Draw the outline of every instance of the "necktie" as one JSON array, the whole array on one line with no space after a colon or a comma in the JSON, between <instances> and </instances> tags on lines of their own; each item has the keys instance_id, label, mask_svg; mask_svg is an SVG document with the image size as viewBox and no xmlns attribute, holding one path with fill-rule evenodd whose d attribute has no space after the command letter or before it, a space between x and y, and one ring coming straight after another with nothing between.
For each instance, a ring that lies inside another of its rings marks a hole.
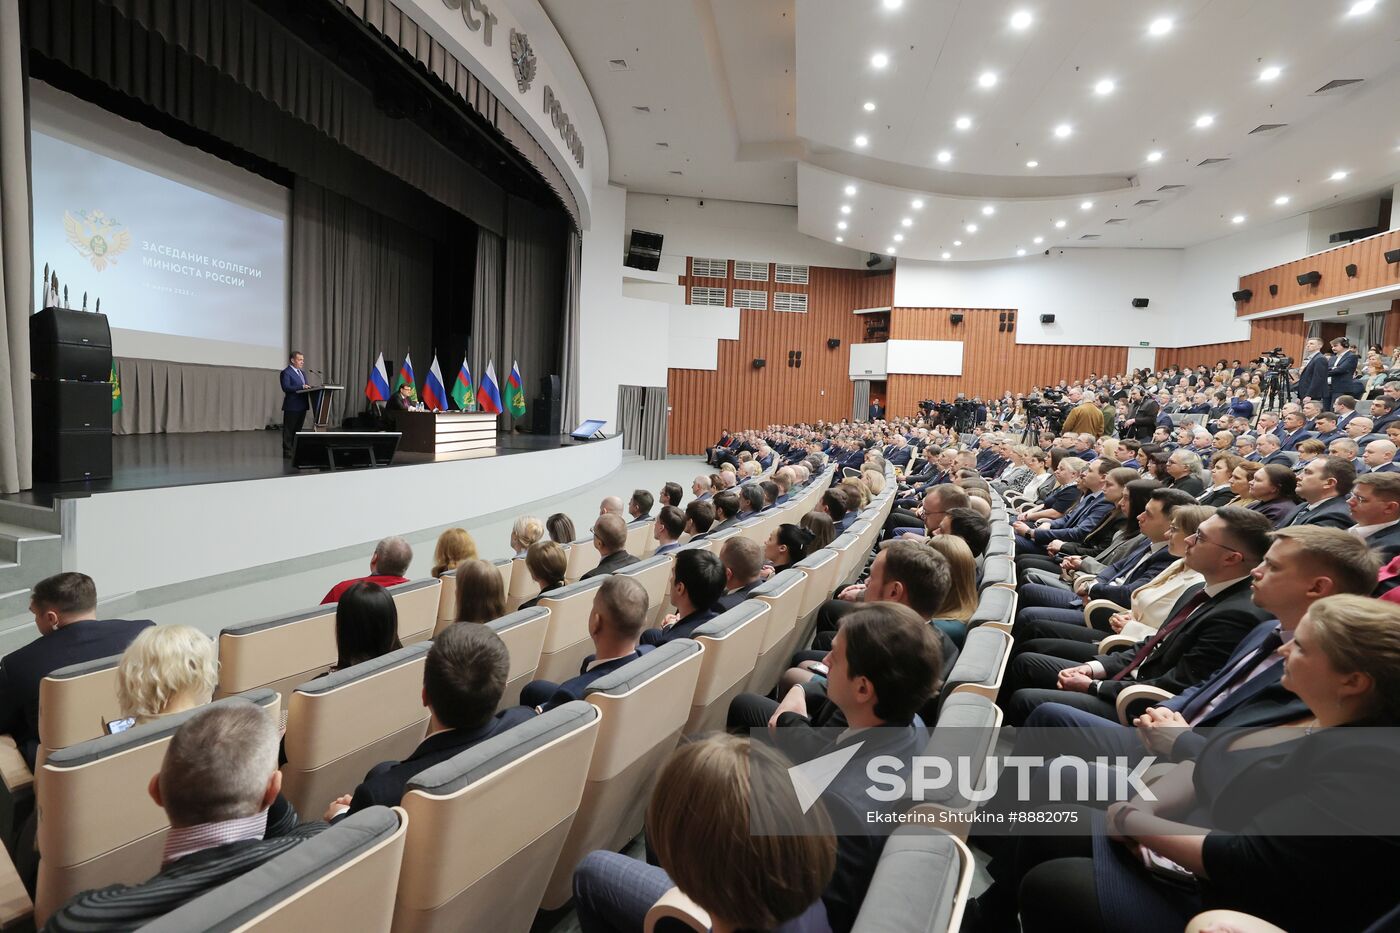
<instances>
[{"instance_id":1,"label":"necktie","mask_svg":"<svg viewBox=\"0 0 1400 933\"><path fill-rule=\"evenodd\" d=\"M1260 645L1243 663L1239 664L1215 690L1208 692L1200 691L1182 713L1183 717L1189 720L1193 719L1209 706L1215 698L1232 691L1242 683L1244 678L1262 662L1279 649L1283 643L1281 632L1276 630L1267 635Z\"/></svg>"},{"instance_id":2,"label":"necktie","mask_svg":"<svg viewBox=\"0 0 1400 933\"><path fill-rule=\"evenodd\" d=\"M1112 680L1120 681L1126 678L1150 656L1157 646L1188 620L1193 613L1209 599L1203 588L1191 597L1175 616L1161 627L1155 635L1138 652L1128 666L1113 676Z\"/></svg>"}]
</instances>

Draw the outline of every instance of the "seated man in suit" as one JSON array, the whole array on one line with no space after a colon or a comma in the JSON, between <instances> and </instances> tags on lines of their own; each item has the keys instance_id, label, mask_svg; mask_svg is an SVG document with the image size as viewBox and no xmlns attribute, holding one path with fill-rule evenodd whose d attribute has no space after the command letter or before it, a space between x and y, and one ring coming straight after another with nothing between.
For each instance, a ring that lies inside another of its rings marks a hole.
<instances>
[{"instance_id":1,"label":"seated man in suit","mask_svg":"<svg viewBox=\"0 0 1400 933\"><path fill-rule=\"evenodd\" d=\"M1400 472L1400 464L1394 463L1397 448L1394 443L1387 439L1385 440L1373 440L1367 444L1362 455L1362 459L1367 468L1368 472Z\"/></svg>"},{"instance_id":2,"label":"seated man in suit","mask_svg":"<svg viewBox=\"0 0 1400 933\"><path fill-rule=\"evenodd\" d=\"M624 512L624 505L622 499L617 496L606 496L600 502L599 515L616 514L614 515L622 516Z\"/></svg>"},{"instance_id":3,"label":"seated man in suit","mask_svg":"<svg viewBox=\"0 0 1400 933\"><path fill-rule=\"evenodd\" d=\"M649 629L642 635L641 644L656 646L681 638L689 638L697 628L719 615L714 605L724 592L726 576L720 557L701 548L678 551L674 563L670 596L675 612L665 616L661 627Z\"/></svg>"},{"instance_id":4,"label":"seated man in suit","mask_svg":"<svg viewBox=\"0 0 1400 933\"><path fill-rule=\"evenodd\" d=\"M412 548L403 537L393 536L379 540L370 560L370 575L344 580L333 587L322 600L322 604L337 603L344 591L354 584L363 581L373 582L385 587L392 586L408 582L406 575L412 560Z\"/></svg>"},{"instance_id":5,"label":"seated man in suit","mask_svg":"<svg viewBox=\"0 0 1400 933\"><path fill-rule=\"evenodd\" d=\"M738 494L732 491L726 491L714 497L711 503L711 525L707 525L706 531L717 532L733 526L739 523L738 515L741 503ZM689 517L689 506L687 512Z\"/></svg>"},{"instance_id":6,"label":"seated man in suit","mask_svg":"<svg viewBox=\"0 0 1400 933\"><path fill-rule=\"evenodd\" d=\"M734 536L724 542L720 554L725 574L725 592L715 603L715 612L720 613L733 608L751 597L752 592L761 585L764 556L764 547L752 539Z\"/></svg>"},{"instance_id":7,"label":"seated man in suit","mask_svg":"<svg viewBox=\"0 0 1400 933\"><path fill-rule=\"evenodd\" d=\"M486 625L463 623L448 626L434 638L425 660L423 679L423 703L430 713L426 737L406 760L383 762L371 769L352 795L343 795L332 802L324 817L329 821L374 805L395 806L401 802L407 783L415 776L536 715L529 706L515 706L496 714L509 672L509 653L502 639Z\"/></svg>"},{"instance_id":8,"label":"seated man in suit","mask_svg":"<svg viewBox=\"0 0 1400 933\"><path fill-rule=\"evenodd\" d=\"M1352 516L1356 523L1348 531L1379 552L1384 564L1400 553L1400 473L1368 473L1357 477L1349 501Z\"/></svg>"},{"instance_id":9,"label":"seated man in suit","mask_svg":"<svg viewBox=\"0 0 1400 933\"><path fill-rule=\"evenodd\" d=\"M1285 411L1282 418L1281 449L1285 451L1295 451L1299 442L1312 436L1307 427L1306 419L1301 411Z\"/></svg>"},{"instance_id":10,"label":"seated man in suit","mask_svg":"<svg viewBox=\"0 0 1400 933\"><path fill-rule=\"evenodd\" d=\"M1314 525L1344 529L1354 524L1348 506L1347 499L1356 480L1356 470L1350 462L1338 457L1315 457L1298 474L1296 493L1304 501L1278 527L1283 528L1298 525Z\"/></svg>"},{"instance_id":11,"label":"seated man in suit","mask_svg":"<svg viewBox=\"0 0 1400 933\"><path fill-rule=\"evenodd\" d=\"M653 556L671 553L680 547L679 539L685 532L687 524L686 513L674 506L665 506L660 511L654 523L653 534L658 544Z\"/></svg>"},{"instance_id":12,"label":"seated man in suit","mask_svg":"<svg viewBox=\"0 0 1400 933\"><path fill-rule=\"evenodd\" d=\"M600 516L595 522L592 530L594 547L601 555L600 562L596 567L582 575L580 579L589 579L597 575L608 574L637 562L637 558L626 550L627 536L626 525L620 514L608 513Z\"/></svg>"},{"instance_id":13,"label":"seated man in suit","mask_svg":"<svg viewBox=\"0 0 1400 933\"><path fill-rule=\"evenodd\" d=\"M407 411L416 410L419 406L413 395L413 387L409 382L404 382L398 387L398 391L391 393L386 405L387 410L400 411Z\"/></svg>"},{"instance_id":14,"label":"seated man in suit","mask_svg":"<svg viewBox=\"0 0 1400 933\"><path fill-rule=\"evenodd\" d=\"M737 509L738 503L738 496L731 492L726 492L710 501L692 501L685 509L685 532L691 535L691 540L701 540L710 533L719 529L714 526L717 508L723 502L727 502ZM738 523L736 519L731 515L731 523ZM719 528L725 527L722 523Z\"/></svg>"},{"instance_id":15,"label":"seated man in suit","mask_svg":"<svg viewBox=\"0 0 1400 933\"><path fill-rule=\"evenodd\" d=\"M739 486L738 492L740 503L740 509L739 516L740 520L751 518L759 514L767 505L767 499L760 484L755 482Z\"/></svg>"},{"instance_id":16,"label":"seated man in suit","mask_svg":"<svg viewBox=\"0 0 1400 933\"><path fill-rule=\"evenodd\" d=\"M694 478L692 484L692 494L695 499L701 501L709 501L714 494L710 477L707 473L706 475L699 475ZM681 500L677 499L666 504L679 506Z\"/></svg>"},{"instance_id":17,"label":"seated man in suit","mask_svg":"<svg viewBox=\"0 0 1400 933\"><path fill-rule=\"evenodd\" d=\"M1315 419L1314 428L1316 435L1316 439L1328 445L1336 439L1347 436L1337 426L1337 417L1333 412L1319 412Z\"/></svg>"},{"instance_id":18,"label":"seated man in suit","mask_svg":"<svg viewBox=\"0 0 1400 933\"><path fill-rule=\"evenodd\" d=\"M155 623L148 620L98 620L95 584L86 574L65 572L43 579L33 587L29 608L40 637L5 656L0 663L0 732L11 736L32 770L35 764L39 735L38 730L40 681L53 671L66 666L121 654L140 632Z\"/></svg>"},{"instance_id":19,"label":"seated man in suit","mask_svg":"<svg viewBox=\"0 0 1400 933\"><path fill-rule=\"evenodd\" d=\"M1358 474L1365 473L1369 471L1365 463L1358 454L1359 450L1358 444L1350 438L1343 436L1335 439L1328 444L1328 455L1338 457L1352 463Z\"/></svg>"},{"instance_id":20,"label":"seated man in suit","mask_svg":"<svg viewBox=\"0 0 1400 933\"><path fill-rule=\"evenodd\" d=\"M648 598L644 587L635 578L624 576L609 576L595 593L588 622L588 631L596 651L584 659L578 676L559 684L544 680L534 680L524 687L521 694L521 704L541 713L567 702L583 699L586 688L596 680L639 658L652 647L637 645L647 622Z\"/></svg>"},{"instance_id":21,"label":"seated man in suit","mask_svg":"<svg viewBox=\"0 0 1400 933\"><path fill-rule=\"evenodd\" d=\"M278 768L278 728L272 714L244 700L203 709L181 725L170 741L158 773L151 780L148 793L170 820L159 874L140 884L118 884L78 894L48 919L46 931L135 930L221 885L230 882L288 851L325 828L324 822L298 823L296 812L279 797L282 776Z\"/></svg>"},{"instance_id":22,"label":"seated man in suit","mask_svg":"<svg viewBox=\"0 0 1400 933\"><path fill-rule=\"evenodd\" d=\"M1356 414L1343 428L1344 434L1357 442L1359 447L1365 442L1362 440L1373 433L1373 422L1371 418Z\"/></svg>"},{"instance_id":23,"label":"seated man in suit","mask_svg":"<svg viewBox=\"0 0 1400 933\"><path fill-rule=\"evenodd\" d=\"M648 490L642 489L636 489L629 500L628 512L630 516L629 523L647 521L651 519L650 512L654 504L654 498Z\"/></svg>"},{"instance_id":24,"label":"seated man in suit","mask_svg":"<svg viewBox=\"0 0 1400 933\"><path fill-rule=\"evenodd\" d=\"M791 497L792 488L797 483L797 474L792 466L782 466L773 475L773 481L779 490L774 504L780 505L785 504Z\"/></svg>"},{"instance_id":25,"label":"seated man in suit","mask_svg":"<svg viewBox=\"0 0 1400 933\"><path fill-rule=\"evenodd\" d=\"M1260 463L1266 465L1276 463L1291 467L1292 461L1281 449L1281 442L1278 436L1272 433L1263 433L1258 437L1257 448Z\"/></svg>"},{"instance_id":26,"label":"seated man in suit","mask_svg":"<svg viewBox=\"0 0 1400 933\"><path fill-rule=\"evenodd\" d=\"M835 534L839 536L856 520L856 513L848 511L848 499L842 490L838 487L827 490L823 493L817 507L829 516L833 522Z\"/></svg>"},{"instance_id":27,"label":"seated man in suit","mask_svg":"<svg viewBox=\"0 0 1400 933\"><path fill-rule=\"evenodd\" d=\"M1078 470L1078 484L1082 494L1079 500L1062 516L1031 528L1024 522L1017 521L1014 525L1017 554L1044 553L1048 544L1053 541L1078 542L1093 531L1115 506L1103 496L1103 487L1108 473L1119 466L1118 461L1107 458L1100 458L1091 464L1086 464ZM1077 458L1066 458L1060 463L1062 467Z\"/></svg>"},{"instance_id":28,"label":"seated man in suit","mask_svg":"<svg viewBox=\"0 0 1400 933\"><path fill-rule=\"evenodd\" d=\"M763 480L758 484L764 495L765 506L759 511L765 512L769 511L776 507L778 498L781 494L780 488L777 483L771 480Z\"/></svg>"}]
</instances>

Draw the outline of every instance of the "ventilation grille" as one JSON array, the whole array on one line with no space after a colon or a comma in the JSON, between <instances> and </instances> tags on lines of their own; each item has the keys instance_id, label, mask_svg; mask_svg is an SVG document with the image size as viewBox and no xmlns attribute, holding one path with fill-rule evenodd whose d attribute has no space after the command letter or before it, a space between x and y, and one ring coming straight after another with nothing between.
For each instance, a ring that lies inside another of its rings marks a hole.
<instances>
[{"instance_id":1,"label":"ventilation grille","mask_svg":"<svg viewBox=\"0 0 1400 933\"><path fill-rule=\"evenodd\" d=\"M633 105L632 110L637 113L645 114L649 114L652 112L650 107L645 105Z\"/></svg>"},{"instance_id":2,"label":"ventilation grille","mask_svg":"<svg viewBox=\"0 0 1400 933\"><path fill-rule=\"evenodd\" d=\"M1365 79L1337 79L1329 82L1313 92L1314 96L1329 93L1333 91L1353 85L1361 83Z\"/></svg>"},{"instance_id":3,"label":"ventilation grille","mask_svg":"<svg viewBox=\"0 0 1400 933\"><path fill-rule=\"evenodd\" d=\"M753 281L769 281L769 265L764 262L734 260L734 278L738 280Z\"/></svg>"},{"instance_id":4,"label":"ventilation grille","mask_svg":"<svg viewBox=\"0 0 1400 933\"><path fill-rule=\"evenodd\" d=\"M1249 135L1271 132L1283 128L1288 124L1262 124L1250 131Z\"/></svg>"},{"instance_id":5,"label":"ventilation grille","mask_svg":"<svg viewBox=\"0 0 1400 933\"><path fill-rule=\"evenodd\" d=\"M805 285L809 284L809 266L803 265L784 264L778 263L775 267L775 281L779 283Z\"/></svg>"},{"instance_id":6,"label":"ventilation grille","mask_svg":"<svg viewBox=\"0 0 1400 933\"><path fill-rule=\"evenodd\" d=\"M683 175L683 171L679 170L670 170L668 174L672 175L679 176Z\"/></svg>"},{"instance_id":7,"label":"ventilation grille","mask_svg":"<svg viewBox=\"0 0 1400 933\"><path fill-rule=\"evenodd\" d=\"M735 289L733 293L732 306L738 308L752 310L768 310L768 291Z\"/></svg>"},{"instance_id":8,"label":"ventilation grille","mask_svg":"<svg viewBox=\"0 0 1400 933\"><path fill-rule=\"evenodd\" d=\"M608 61L609 70L618 71L623 71L630 70L630 67L625 59L612 59Z\"/></svg>"},{"instance_id":9,"label":"ventilation grille","mask_svg":"<svg viewBox=\"0 0 1400 933\"><path fill-rule=\"evenodd\" d=\"M722 278L728 278L728 261L724 259L719 259L692 257L691 262L692 270L690 275L699 277Z\"/></svg>"},{"instance_id":10,"label":"ventilation grille","mask_svg":"<svg viewBox=\"0 0 1400 933\"><path fill-rule=\"evenodd\" d=\"M669 142L658 142L654 145L659 149L669 149Z\"/></svg>"},{"instance_id":11,"label":"ventilation grille","mask_svg":"<svg viewBox=\"0 0 1400 933\"><path fill-rule=\"evenodd\" d=\"M690 293L690 304L697 305L724 307L728 306L727 289L723 288L692 286Z\"/></svg>"},{"instance_id":12,"label":"ventilation grille","mask_svg":"<svg viewBox=\"0 0 1400 933\"><path fill-rule=\"evenodd\" d=\"M1230 160L1228 157L1215 157L1211 158L1208 158L1198 163L1198 167L1204 167L1219 164Z\"/></svg>"},{"instance_id":13,"label":"ventilation grille","mask_svg":"<svg viewBox=\"0 0 1400 933\"><path fill-rule=\"evenodd\" d=\"M1158 192L1165 192L1177 190L1185 188L1186 186L1182 184L1167 184L1159 187Z\"/></svg>"},{"instance_id":14,"label":"ventilation grille","mask_svg":"<svg viewBox=\"0 0 1400 933\"><path fill-rule=\"evenodd\" d=\"M807 293L777 292L773 295L773 306L775 311L794 312L806 313L808 309L808 297Z\"/></svg>"},{"instance_id":15,"label":"ventilation grille","mask_svg":"<svg viewBox=\"0 0 1400 933\"><path fill-rule=\"evenodd\" d=\"M1105 225L1111 225L1122 224L1127 222L1125 218L1111 218L1105 221Z\"/></svg>"},{"instance_id":16,"label":"ventilation grille","mask_svg":"<svg viewBox=\"0 0 1400 933\"><path fill-rule=\"evenodd\" d=\"M1141 199L1134 203L1134 207L1140 207L1158 203L1158 199Z\"/></svg>"},{"instance_id":17,"label":"ventilation grille","mask_svg":"<svg viewBox=\"0 0 1400 933\"><path fill-rule=\"evenodd\" d=\"M1084 234L1086 235L1081 235L1080 240L1090 240L1099 239L1101 235L1095 234Z\"/></svg>"}]
</instances>

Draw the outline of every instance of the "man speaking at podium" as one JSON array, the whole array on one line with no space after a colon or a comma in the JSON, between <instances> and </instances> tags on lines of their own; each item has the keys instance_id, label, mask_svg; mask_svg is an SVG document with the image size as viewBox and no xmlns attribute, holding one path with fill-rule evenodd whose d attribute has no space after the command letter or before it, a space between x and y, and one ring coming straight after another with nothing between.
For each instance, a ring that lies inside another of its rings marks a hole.
<instances>
[{"instance_id":1,"label":"man speaking at podium","mask_svg":"<svg viewBox=\"0 0 1400 933\"><path fill-rule=\"evenodd\" d=\"M296 433L302 429L310 404L310 394L300 391L309 385L303 370L304 356L300 351L293 351L289 357L289 365L280 372L280 382L284 397L282 408L284 416L282 436L283 458L290 458Z\"/></svg>"}]
</instances>

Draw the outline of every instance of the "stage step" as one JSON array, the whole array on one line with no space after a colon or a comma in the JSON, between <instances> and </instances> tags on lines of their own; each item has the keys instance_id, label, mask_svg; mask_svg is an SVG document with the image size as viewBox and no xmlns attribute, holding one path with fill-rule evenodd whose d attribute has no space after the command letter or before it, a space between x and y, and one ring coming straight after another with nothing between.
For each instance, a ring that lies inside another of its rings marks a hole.
<instances>
[{"instance_id":1,"label":"stage step","mask_svg":"<svg viewBox=\"0 0 1400 933\"><path fill-rule=\"evenodd\" d=\"M28 589L37 581L62 570L62 536L56 533L8 523L0 523L0 619L14 611L23 611L28 604L15 610L9 605L15 592L20 591L27 595Z\"/></svg>"}]
</instances>

